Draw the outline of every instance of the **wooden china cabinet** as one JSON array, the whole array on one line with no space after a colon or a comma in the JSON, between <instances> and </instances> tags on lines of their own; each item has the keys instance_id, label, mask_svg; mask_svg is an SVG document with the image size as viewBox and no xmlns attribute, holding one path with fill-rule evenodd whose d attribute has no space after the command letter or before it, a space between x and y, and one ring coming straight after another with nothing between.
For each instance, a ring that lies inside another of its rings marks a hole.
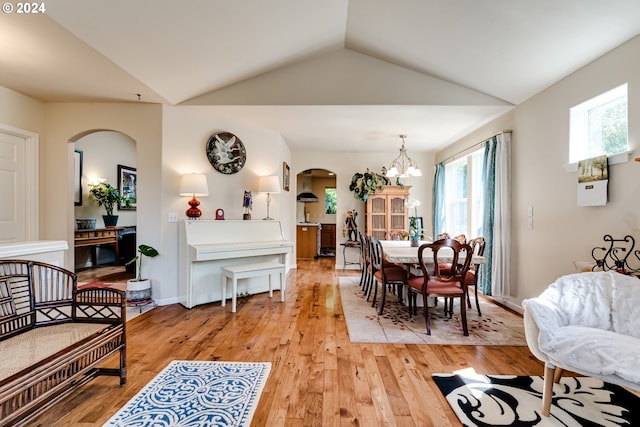
<instances>
[{"instance_id":1,"label":"wooden china cabinet","mask_svg":"<svg viewBox=\"0 0 640 427\"><path fill-rule=\"evenodd\" d=\"M388 234L391 230L398 231L402 231L408 234L409 227L408 218L408 209L405 205L409 198L409 191L412 186L385 186L384 190L377 194L371 194L368 199L365 206L366 225L365 233L379 240L383 240L387 238Z\"/></svg>"}]
</instances>

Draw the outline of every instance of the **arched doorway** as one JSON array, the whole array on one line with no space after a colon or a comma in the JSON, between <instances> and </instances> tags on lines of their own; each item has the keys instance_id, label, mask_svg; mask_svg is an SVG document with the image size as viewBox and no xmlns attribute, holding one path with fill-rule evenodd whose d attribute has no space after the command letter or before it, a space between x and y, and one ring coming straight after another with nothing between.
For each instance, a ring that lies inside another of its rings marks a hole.
<instances>
[{"instance_id":1,"label":"arched doorway","mask_svg":"<svg viewBox=\"0 0 640 427\"><path fill-rule=\"evenodd\" d=\"M74 145L74 218L76 223L74 257L75 270L111 265L122 266L136 255L137 202L136 185L137 176L136 167L136 142L128 136L118 131L95 130L83 133L70 140ZM128 197L114 206L113 214L119 216L116 228L106 228L103 218L106 209L99 206L89 193L89 185L104 181ZM83 233L86 227L93 227L98 233ZM86 235L93 237L87 241Z\"/></svg>"},{"instance_id":2,"label":"arched doorway","mask_svg":"<svg viewBox=\"0 0 640 427\"><path fill-rule=\"evenodd\" d=\"M307 169L297 175L297 183L298 193L296 198L297 202L296 216L297 224L296 240L297 244L296 252L299 259L320 258L320 257L335 258L337 225L336 220L337 195L336 186L336 174L328 169Z\"/></svg>"}]
</instances>

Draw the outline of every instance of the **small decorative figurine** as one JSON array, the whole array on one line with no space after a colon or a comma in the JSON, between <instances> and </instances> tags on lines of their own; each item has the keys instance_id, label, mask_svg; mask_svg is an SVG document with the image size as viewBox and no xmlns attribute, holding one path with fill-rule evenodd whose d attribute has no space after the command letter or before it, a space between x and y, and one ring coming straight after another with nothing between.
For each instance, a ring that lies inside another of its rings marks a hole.
<instances>
[{"instance_id":1,"label":"small decorative figurine","mask_svg":"<svg viewBox=\"0 0 640 427\"><path fill-rule=\"evenodd\" d=\"M252 208L252 196L251 191L244 191L243 204L244 211L243 216L243 220L249 220L251 219L251 215L250 211Z\"/></svg>"},{"instance_id":2,"label":"small decorative figurine","mask_svg":"<svg viewBox=\"0 0 640 427\"><path fill-rule=\"evenodd\" d=\"M348 241L357 241L358 236L357 235L357 229L356 218L358 214L356 210L348 210L347 213L347 217L345 222L347 229L348 237Z\"/></svg>"}]
</instances>

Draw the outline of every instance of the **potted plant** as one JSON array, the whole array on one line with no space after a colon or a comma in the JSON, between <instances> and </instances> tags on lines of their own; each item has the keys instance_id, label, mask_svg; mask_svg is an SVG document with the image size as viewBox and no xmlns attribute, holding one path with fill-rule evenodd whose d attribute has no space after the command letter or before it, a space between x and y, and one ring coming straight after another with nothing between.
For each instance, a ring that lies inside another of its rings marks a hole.
<instances>
[{"instance_id":1,"label":"potted plant","mask_svg":"<svg viewBox=\"0 0 640 427\"><path fill-rule=\"evenodd\" d=\"M126 263L125 265L129 265L138 261L137 272L137 277L134 279L129 279L127 282L127 301L142 301L150 299L151 295L151 279L142 279L142 262L144 255L151 258L160 254L154 247L142 244L138 246L138 255Z\"/></svg>"},{"instance_id":2,"label":"potted plant","mask_svg":"<svg viewBox=\"0 0 640 427\"><path fill-rule=\"evenodd\" d=\"M363 173L354 173L349 189L354 192L354 198L360 199L362 202L366 202L370 194L374 193L374 194L384 190L385 185L389 185L389 179L382 174L372 172L368 169Z\"/></svg>"},{"instance_id":3,"label":"potted plant","mask_svg":"<svg viewBox=\"0 0 640 427\"><path fill-rule=\"evenodd\" d=\"M415 215L409 218L409 237L411 241L411 246L419 246L419 241L423 234L423 230L422 230L418 221L417 209L422 203L418 200L411 198L406 203L406 205L409 209L413 207L415 211Z\"/></svg>"},{"instance_id":4,"label":"potted plant","mask_svg":"<svg viewBox=\"0 0 640 427\"><path fill-rule=\"evenodd\" d=\"M121 196L118 190L106 182L95 184L90 184L89 187L90 195L95 199L99 206L104 206L106 213L103 217L105 227L109 228L117 226L118 216L113 214L114 206L119 202L126 203L127 198Z\"/></svg>"}]
</instances>

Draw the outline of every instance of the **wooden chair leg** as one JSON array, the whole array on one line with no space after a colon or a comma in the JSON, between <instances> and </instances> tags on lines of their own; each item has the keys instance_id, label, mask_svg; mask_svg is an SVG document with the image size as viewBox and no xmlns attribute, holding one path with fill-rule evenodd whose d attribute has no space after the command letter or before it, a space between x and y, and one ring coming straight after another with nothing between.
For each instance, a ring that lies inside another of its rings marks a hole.
<instances>
[{"instance_id":1,"label":"wooden chair leg","mask_svg":"<svg viewBox=\"0 0 640 427\"><path fill-rule=\"evenodd\" d=\"M383 283L381 287L382 292L381 299L380 307L378 311L378 314L381 315L383 314L383 311L386 299L387 289Z\"/></svg>"},{"instance_id":2,"label":"wooden chair leg","mask_svg":"<svg viewBox=\"0 0 640 427\"><path fill-rule=\"evenodd\" d=\"M413 292L412 292L410 287L407 287L407 291L408 307L409 318L411 318L413 313L412 312L413 308L412 304L413 296Z\"/></svg>"},{"instance_id":3,"label":"wooden chair leg","mask_svg":"<svg viewBox=\"0 0 640 427\"><path fill-rule=\"evenodd\" d=\"M366 300L369 301L371 294L372 289L375 282L375 278L373 275L372 271L370 270L368 274L368 279L365 285L366 289L365 288Z\"/></svg>"},{"instance_id":4,"label":"wooden chair leg","mask_svg":"<svg viewBox=\"0 0 640 427\"><path fill-rule=\"evenodd\" d=\"M550 413L550 410L553 392L553 385L555 366L549 363L545 363L544 378L543 398L542 405L542 416L548 417Z\"/></svg>"},{"instance_id":5,"label":"wooden chair leg","mask_svg":"<svg viewBox=\"0 0 640 427\"><path fill-rule=\"evenodd\" d=\"M479 305L478 293L477 284L474 286L475 300L477 311L479 316L481 316L480 303Z\"/></svg>"},{"instance_id":6,"label":"wooden chair leg","mask_svg":"<svg viewBox=\"0 0 640 427\"><path fill-rule=\"evenodd\" d=\"M465 299L463 294L461 298L460 304L461 310L461 319L463 327L464 336L469 336L468 329L466 315L466 304ZM451 304L453 304L453 298L450 300L452 300Z\"/></svg>"},{"instance_id":7,"label":"wooden chair leg","mask_svg":"<svg viewBox=\"0 0 640 427\"><path fill-rule=\"evenodd\" d=\"M560 368L556 367L555 370L553 382L558 384L564 371L562 368Z\"/></svg>"},{"instance_id":8,"label":"wooden chair leg","mask_svg":"<svg viewBox=\"0 0 640 427\"><path fill-rule=\"evenodd\" d=\"M377 298L378 286L378 282L375 278L373 282L372 281L373 290L373 294L372 307L375 307L376 300ZM382 284L382 289L384 292L384 284Z\"/></svg>"},{"instance_id":9,"label":"wooden chair leg","mask_svg":"<svg viewBox=\"0 0 640 427\"><path fill-rule=\"evenodd\" d=\"M423 298L424 314L427 332L427 335L431 335L430 324L430 318L428 306L428 297L427 295L423 293Z\"/></svg>"}]
</instances>

